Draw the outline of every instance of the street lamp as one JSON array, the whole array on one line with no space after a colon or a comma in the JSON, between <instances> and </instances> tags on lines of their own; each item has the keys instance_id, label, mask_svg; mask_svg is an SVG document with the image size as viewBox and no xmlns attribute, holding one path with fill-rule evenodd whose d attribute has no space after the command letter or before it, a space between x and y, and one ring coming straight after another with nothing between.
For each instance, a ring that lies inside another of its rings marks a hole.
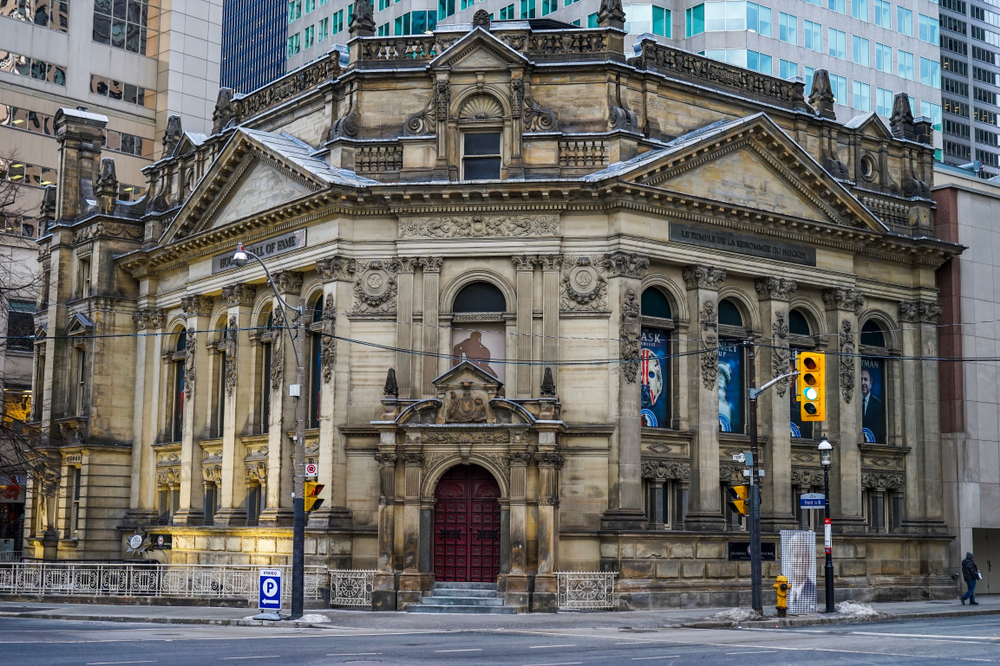
<instances>
[{"instance_id":1,"label":"street lamp","mask_svg":"<svg viewBox=\"0 0 1000 666\"><path fill-rule=\"evenodd\" d=\"M825 570L825 584L826 612L830 613L835 612L832 554L832 538L831 529L829 472L832 462L831 457L832 445L824 435L818 446L820 454L820 460L824 473L824 507L825 511L824 530Z\"/></svg>"},{"instance_id":2,"label":"street lamp","mask_svg":"<svg viewBox=\"0 0 1000 666\"><path fill-rule=\"evenodd\" d=\"M238 243L238 247L232 258L233 263L239 267L245 266L249 259L254 259L261 265L277 300L283 309L294 312L298 319L297 334L293 335L291 329L287 326L296 362L296 384L290 387L290 395L295 398L296 427L294 448L293 525L293 552L291 594L291 619L299 619L303 616L304 594L304 546L305 512L304 499L305 465L304 435L305 425L305 404L303 390L305 380L303 360L304 353L305 321L302 303L295 307L290 306L280 295L266 266L259 256L245 249L242 243Z\"/></svg>"}]
</instances>

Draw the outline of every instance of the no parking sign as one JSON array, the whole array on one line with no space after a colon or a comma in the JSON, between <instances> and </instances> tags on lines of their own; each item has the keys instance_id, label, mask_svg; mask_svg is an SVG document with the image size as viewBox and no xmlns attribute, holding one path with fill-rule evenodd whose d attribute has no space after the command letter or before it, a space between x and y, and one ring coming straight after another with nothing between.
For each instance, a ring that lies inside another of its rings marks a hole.
<instances>
[{"instance_id":1,"label":"no parking sign","mask_svg":"<svg viewBox=\"0 0 1000 666\"><path fill-rule=\"evenodd\" d=\"M279 611L281 607L281 570L277 569L259 569L259 610L268 610Z\"/></svg>"}]
</instances>

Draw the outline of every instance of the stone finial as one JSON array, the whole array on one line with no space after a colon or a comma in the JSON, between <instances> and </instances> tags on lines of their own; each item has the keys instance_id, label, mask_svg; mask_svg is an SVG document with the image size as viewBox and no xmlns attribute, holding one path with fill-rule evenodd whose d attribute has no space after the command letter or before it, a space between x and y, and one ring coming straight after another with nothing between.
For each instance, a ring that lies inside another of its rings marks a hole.
<instances>
[{"instance_id":1,"label":"stone finial","mask_svg":"<svg viewBox=\"0 0 1000 666\"><path fill-rule=\"evenodd\" d=\"M353 14L349 26L349 34L350 38L359 37L374 36L375 24L373 16L373 6L370 0L355 0Z\"/></svg>"},{"instance_id":2,"label":"stone finial","mask_svg":"<svg viewBox=\"0 0 1000 666\"><path fill-rule=\"evenodd\" d=\"M385 397L398 398L399 392L394 368L390 367L387 372L385 384L383 390Z\"/></svg>"},{"instance_id":3,"label":"stone finial","mask_svg":"<svg viewBox=\"0 0 1000 666\"><path fill-rule=\"evenodd\" d=\"M551 367L544 367L543 380L540 389L541 395L544 397L551 397L555 396L556 388Z\"/></svg>"},{"instance_id":4,"label":"stone finial","mask_svg":"<svg viewBox=\"0 0 1000 666\"><path fill-rule=\"evenodd\" d=\"M598 14L599 27L605 28L608 27L620 29L624 29L625 14L621 0L602 0Z\"/></svg>"},{"instance_id":5,"label":"stone finial","mask_svg":"<svg viewBox=\"0 0 1000 666\"><path fill-rule=\"evenodd\" d=\"M233 89L228 87L220 87L215 108L213 112L213 134L218 133L231 125L235 118L235 111L233 107L232 101L234 93Z\"/></svg>"},{"instance_id":6,"label":"stone finial","mask_svg":"<svg viewBox=\"0 0 1000 666\"><path fill-rule=\"evenodd\" d=\"M490 22L491 24L489 13L482 9L478 9L473 16L472 24L473 28L481 27L485 30L490 31Z\"/></svg>"},{"instance_id":7,"label":"stone finial","mask_svg":"<svg viewBox=\"0 0 1000 666\"><path fill-rule=\"evenodd\" d=\"M57 196L57 185L46 185L43 189L43 199L40 208L40 217L45 222L50 222L55 220Z\"/></svg>"},{"instance_id":8,"label":"stone finial","mask_svg":"<svg viewBox=\"0 0 1000 666\"><path fill-rule=\"evenodd\" d=\"M890 127L892 135L897 138L911 140L915 140L915 134L914 121L908 95L905 93L897 93L894 98L892 114L890 121Z\"/></svg>"},{"instance_id":9,"label":"stone finial","mask_svg":"<svg viewBox=\"0 0 1000 666\"><path fill-rule=\"evenodd\" d=\"M98 198L99 207L102 214L110 215L114 213L116 205L118 190L118 181L116 175L116 168L114 158L108 157L102 158L100 173L95 190L95 194Z\"/></svg>"},{"instance_id":10,"label":"stone finial","mask_svg":"<svg viewBox=\"0 0 1000 666\"><path fill-rule=\"evenodd\" d=\"M183 135L181 120L180 116L176 115L170 115L167 120L167 124L162 141L164 151L164 155L171 155L180 141Z\"/></svg>"},{"instance_id":11,"label":"stone finial","mask_svg":"<svg viewBox=\"0 0 1000 666\"><path fill-rule=\"evenodd\" d=\"M836 118L834 107L835 98L832 89L828 71L824 69L816 69L813 74L812 87L809 97L809 102L817 114L821 117L835 120Z\"/></svg>"}]
</instances>

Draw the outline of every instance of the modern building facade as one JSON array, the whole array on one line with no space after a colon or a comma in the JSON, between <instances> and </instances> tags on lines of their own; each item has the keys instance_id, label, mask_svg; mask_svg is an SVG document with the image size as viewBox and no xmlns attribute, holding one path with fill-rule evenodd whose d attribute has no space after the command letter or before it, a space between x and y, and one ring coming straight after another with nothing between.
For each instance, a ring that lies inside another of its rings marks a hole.
<instances>
[{"instance_id":1,"label":"modern building facade","mask_svg":"<svg viewBox=\"0 0 1000 666\"><path fill-rule=\"evenodd\" d=\"M246 94L271 82L285 73L286 29L288 25L288 13L285 0L229 0L224 2L222 25L221 68L221 85L232 88L237 94Z\"/></svg>"},{"instance_id":2,"label":"modern building facade","mask_svg":"<svg viewBox=\"0 0 1000 666\"><path fill-rule=\"evenodd\" d=\"M930 117L935 130L941 132L940 71L938 4L930 0L832 0L763 2L686 0L682 3L625 3L626 50L630 55L637 36L649 35L660 42L780 78L802 77L809 91L813 71L821 68L830 72L839 118L876 111L886 119L892 116L892 100L899 91L909 94L914 114ZM439 24L470 23L474 12L484 8L494 20L550 19L582 27L595 27L601 0L487 0L477 3L472 0L400 0L374 0L376 35L393 36L419 35ZM345 43L353 6L348 0L292 0L288 5L288 70L325 55L332 43ZM934 141L941 148L940 133Z\"/></svg>"},{"instance_id":3,"label":"modern building facade","mask_svg":"<svg viewBox=\"0 0 1000 666\"><path fill-rule=\"evenodd\" d=\"M998 261L992 250L1000 239L1000 177L988 182L967 170L941 165L936 168L934 198L937 204L936 229L939 237L961 243L969 248L959 257L952 259L937 272L943 310L941 318L941 356L968 359L961 363L941 364L944 479L946 517L956 536L951 546L950 563L953 573L960 573L965 552L973 551L984 577L977 592L1000 593L1000 521L994 508L1000 496L1000 440L997 423L1000 413L995 362L991 362L1000 333L993 322L1000 298L995 286ZM994 574L992 562L999 564ZM960 574L955 581L962 586Z\"/></svg>"},{"instance_id":4,"label":"modern building facade","mask_svg":"<svg viewBox=\"0 0 1000 666\"><path fill-rule=\"evenodd\" d=\"M807 102L802 85L646 41L636 58L625 59L622 7L609 1L596 28L543 29L521 20L494 24L480 11L473 25L456 25L402 40L377 36L370 5L357 3L349 65L334 53L242 98L220 93L212 137L186 138L147 171L147 197L133 204L116 201L110 165L91 138L102 132L105 119L67 108L56 117L65 165L40 251L50 298L36 319L51 334L36 343L33 423L47 444L42 482L30 487L26 538L41 559L116 559L134 532L168 534L173 547L154 556L172 562L287 563L291 550L292 438L296 392L306 403L305 461L316 464L326 503L308 518L306 561L336 568L376 569L374 603L381 610L418 603L435 580L490 581L520 610L554 610L556 571L616 570L623 607L738 603L747 566L728 555L747 546L746 524L726 508L727 489L744 481L732 455L748 447L746 388L786 372L793 350L825 350L828 417L822 425L798 422L793 387L780 383L760 401L765 541L774 543L778 530L817 524L796 509L798 496L823 486L817 440L824 434L836 444L831 489L839 596L866 599L951 595L943 505L937 367L912 357L936 352L938 303L933 271L962 248L933 237L931 123L914 119L900 94L890 127L875 113L849 123L837 118L827 73L817 70ZM281 299L304 310L306 384L292 390L297 367L288 331L294 322L255 263L235 267L231 258L240 241L265 261ZM99 179L97 203L81 199L80 177Z\"/></svg>"},{"instance_id":5,"label":"modern building facade","mask_svg":"<svg viewBox=\"0 0 1000 666\"><path fill-rule=\"evenodd\" d=\"M995 3L972 0L942 0L940 4L942 83L942 102L944 110L944 162L957 166L979 161L982 165L981 174L986 178L1000 174L1000 69L1000 7Z\"/></svg>"}]
</instances>

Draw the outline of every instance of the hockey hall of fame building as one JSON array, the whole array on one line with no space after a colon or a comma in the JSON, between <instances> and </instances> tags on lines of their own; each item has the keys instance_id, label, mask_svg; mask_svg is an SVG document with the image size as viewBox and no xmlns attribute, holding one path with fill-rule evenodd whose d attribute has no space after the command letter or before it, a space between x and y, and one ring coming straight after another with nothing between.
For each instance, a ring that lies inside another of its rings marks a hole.
<instances>
[{"instance_id":1,"label":"hockey hall of fame building","mask_svg":"<svg viewBox=\"0 0 1000 666\"><path fill-rule=\"evenodd\" d=\"M823 489L817 441L823 433L835 444L831 479L838 594L860 599L951 595L943 508L937 365L913 357L937 355L935 270L962 248L934 238L931 127L900 96L889 127L875 113L839 121L826 72L816 71L807 101L802 83L773 78L644 40L625 58L622 5L606 1L598 28L583 29L543 20L493 22L481 11L472 25L439 26L435 33L396 38L372 36L371 4L356 4L349 62L332 53L244 97L220 90L212 136L184 132L175 118L163 138L164 157L146 169L149 194L137 203L117 202L114 162L101 154L102 116L65 108L55 119L61 149L59 182L45 198L33 418L48 456L30 491L26 538L39 559L120 559L136 529L170 536L171 548L153 551L161 562L283 564L291 560L295 358L288 333L293 317L281 309L258 263L232 263L238 241L263 259L283 300L305 306L306 460L316 464L325 502L307 521L306 563L341 569L376 569L374 607L403 610L439 581L496 581L508 604L523 610L555 610L557 571L616 571L622 608L735 603L750 567L729 555L748 543L747 525L726 509L726 488L744 480L732 456L748 447L748 336L756 336L756 385L788 370L791 351L811 349L827 352L828 419L815 425L795 421L794 391L780 383L760 399L764 542L774 543L779 529L822 527L798 508L798 495Z\"/></svg>"}]
</instances>

